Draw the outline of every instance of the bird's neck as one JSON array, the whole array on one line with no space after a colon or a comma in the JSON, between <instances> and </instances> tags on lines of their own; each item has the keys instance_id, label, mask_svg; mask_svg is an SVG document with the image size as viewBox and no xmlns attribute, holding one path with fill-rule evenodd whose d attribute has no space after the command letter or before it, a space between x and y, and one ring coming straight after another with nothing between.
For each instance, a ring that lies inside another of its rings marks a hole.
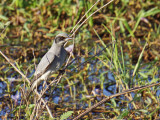
<instances>
[{"instance_id":1,"label":"bird's neck","mask_svg":"<svg viewBox=\"0 0 160 120\"><path fill-rule=\"evenodd\" d=\"M61 52L63 48L64 49L63 45L58 45L60 44L53 43L53 44L50 49L51 51L55 51L55 53L58 57Z\"/></svg>"},{"instance_id":2,"label":"bird's neck","mask_svg":"<svg viewBox=\"0 0 160 120\"><path fill-rule=\"evenodd\" d=\"M60 47L60 48L64 46L65 45L55 43L55 40L52 45L52 47Z\"/></svg>"}]
</instances>

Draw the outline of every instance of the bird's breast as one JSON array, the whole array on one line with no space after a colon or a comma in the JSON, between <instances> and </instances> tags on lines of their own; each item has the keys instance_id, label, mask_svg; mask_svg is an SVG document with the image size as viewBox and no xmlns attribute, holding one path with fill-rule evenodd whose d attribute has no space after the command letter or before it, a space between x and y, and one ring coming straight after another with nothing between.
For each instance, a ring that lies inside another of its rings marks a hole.
<instances>
[{"instance_id":1,"label":"bird's breast","mask_svg":"<svg viewBox=\"0 0 160 120\"><path fill-rule=\"evenodd\" d=\"M54 59L50 68L52 71L52 73L60 69L64 63L66 59L67 53L67 51L62 47L60 51L59 50L59 54L56 54L55 59Z\"/></svg>"}]
</instances>

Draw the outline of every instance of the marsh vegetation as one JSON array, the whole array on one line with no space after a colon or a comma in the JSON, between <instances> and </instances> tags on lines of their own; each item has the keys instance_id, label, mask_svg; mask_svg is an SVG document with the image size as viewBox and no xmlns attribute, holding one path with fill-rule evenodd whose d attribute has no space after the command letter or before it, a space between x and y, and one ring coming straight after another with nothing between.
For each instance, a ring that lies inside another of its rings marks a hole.
<instances>
[{"instance_id":1,"label":"marsh vegetation","mask_svg":"<svg viewBox=\"0 0 160 120\"><path fill-rule=\"evenodd\" d=\"M160 0L114 0L113 2L95 14L76 32L75 37L74 49L70 61L75 60L65 70L65 72L57 85L53 84L43 95L43 99L47 101L47 104L54 118L57 119L64 117L72 119L90 107L107 97L134 88L160 82ZM4 0L0 2L0 51L9 58L14 65L31 80L33 77L36 65L52 44L55 36L61 31L69 33L87 11L97 0L44 0L34 1ZM160 119L160 86L154 86L148 88L115 97L100 105L84 116L82 119ZM22 77L2 55L0 55L0 113L1 119L29 119L36 105L33 101L36 95L32 94L26 104L24 93L30 87L26 81ZM35 112L34 118L45 119L50 118L45 106ZM109 1L101 1L85 16L87 17ZM46 84L50 84L59 73L58 70L55 74L51 75ZM43 87L43 83L39 87L39 92ZM69 41L66 47L73 44Z\"/></svg>"}]
</instances>

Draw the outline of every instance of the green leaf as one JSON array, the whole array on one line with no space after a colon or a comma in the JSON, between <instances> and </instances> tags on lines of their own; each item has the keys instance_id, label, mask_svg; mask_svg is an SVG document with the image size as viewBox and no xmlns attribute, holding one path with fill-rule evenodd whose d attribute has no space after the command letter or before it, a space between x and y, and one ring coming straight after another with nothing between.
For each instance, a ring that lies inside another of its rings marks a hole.
<instances>
[{"instance_id":1,"label":"green leaf","mask_svg":"<svg viewBox=\"0 0 160 120\"><path fill-rule=\"evenodd\" d=\"M156 6L155 8L153 8L149 10L146 12L145 11L144 17L145 17L157 14L158 13L160 13L160 8L159 10Z\"/></svg>"},{"instance_id":2,"label":"green leaf","mask_svg":"<svg viewBox=\"0 0 160 120\"><path fill-rule=\"evenodd\" d=\"M64 120L71 116L73 112L74 111L69 111L62 114L64 115L61 115L60 120Z\"/></svg>"},{"instance_id":3,"label":"green leaf","mask_svg":"<svg viewBox=\"0 0 160 120\"><path fill-rule=\"evenodd\" d=\"M29 104L29 108L31 109L35 107L35 104Z\"/></svg>"},{"instance_id":4,"label":"green leaf","mask_svg":"<svg viewBox=\"0 0 160 120\"><path fill-rule=\"evenodd\" d=\"M129 32L132 37L134 37L134 36L133 32L128 23L125 19L124 21L122 21L125 26Z\"/></svg>"},{"instance_id":5,"label":"green leaf","mask_svg":"<svg viewBox=\"0 0 160 120\"><path fill-rule=\"evenodd\" d=\"M51 33L47 33L46 36L51 37L55 36L55 34Z\"/></svg>"},{"instance_id":6,"label":"green leaf","mask_svg":"<svg viewBox=\"0 0 160 120\"><path fill-rule=\"evenodd\" d=\"M8 19L6 16L0 15L0 19L5 20L7 21Z\"/></svg>"},{"instance_id":7,"label":"green leaf","mask_svg":"<svg viewBox=\"0 0 160 120\"><path fill-rule=\"evenodd\" d=\"M9 26L11 23L11 21L9 21L4 24L7 26Z\"/></svg>"},{"instance_id":8,"label":"green leaf","mask_svg":"<svg viewBox=\"0 0 160 120\"><path fill-rule=\"evenodd\" d=\"M119 119L121 119L127 116L128 116L129 112L128 110L124 110L118 118Z\"/></svg>"},{"instance_id":9,"label":"green leaf","mask_svg":"<svg viewBox=\"0 0 160 120\"><path fill-rule=\"evenodd\" d=\"M114 98L113 99L112 97L111 102L115 108L117 106L116 102Z\"/></svg>"},{"instance_id":10,"label":"green leaf","mask_svg":"<svg viewBox=\"0 0 160 120\"><path fill-rule=\"evenodd\" d=\"M140 75L144 78L148 78L148 75L145 73L139 72Z\"/></svg>"},{"instance_id":11,"label":"green leaf","mask_svg":"<svg viewBox=\"0 0 160 120\"><path fill-rule=\"evenodd\" d=\"M0 22L0 29L4 29L4 23Z\"/></svg>"},{"instance_id":12,"label":"green leaf","mask_svg":"<svg viewBox=\"0 0 160 120\"><path fill-rule=\"evenodd\" d=\"M141 63L142 58L145 48L147 45L147 43L146 43L138 59L138 61L136 65L132 76L134 76L138 70L140 66L140 61Z\"/></svg>"}]
</instances>

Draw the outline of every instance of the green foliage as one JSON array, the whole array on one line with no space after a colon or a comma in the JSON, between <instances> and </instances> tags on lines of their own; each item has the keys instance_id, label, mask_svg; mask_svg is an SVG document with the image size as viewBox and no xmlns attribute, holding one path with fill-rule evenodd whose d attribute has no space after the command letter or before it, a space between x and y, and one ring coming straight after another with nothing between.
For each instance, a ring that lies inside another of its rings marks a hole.
<instances>
[{"instance_id":1,"label":"green foliage","mask_svg":"<svg viewBox=\"0 0 160 120\"><path fill-rule=\"evenodd\" d=\"M71 65L67 67L65 74L55 89L55 84L46 93L43 97L49 101L47 103L55 119L73 119L71 115L75 116L83 110L102 100L105 96L109 96L133 88L159 82L160 60L160 40L160 28L159 21L160 7L160 2L156 0L149 0L145 1L139 0L120 0L114 2L91 17L78 31L75 36L74 54L71 59L77 58ZM32 78L34 72L35 66L52 44L54 37L61 31L70 33L71 30L87 11L97 0L10 0L2 0L0 3L0 49L27 77ZM102 117L106 119L158 119L159 115L160 105L159 86L154 86L154 87L127 94L114 98L93 110L94 114L87 115L87 119L94 119ZM10 97L17 92L24 93L28 86L23 80L9 81L9 78L22 78L9 64L1 55L0 58L0 79L4 88L0 88L2 91L0 105L0 111L10 111L8 117L6 113L1 115L4 117L12 118L11 113L15 116L14 119L23 119L24 116L29 119L36 105L33 99L36 99L36 95L32 94L30 100L26 102L25 98L22 93L21 96L17 101ZM40 107L36 115L40 114L39 118L44 119L50 119L47 109ZM107 1L102 0L85 16L87 17L107 2ZM46 83L51 83L57 72ZM68 108L71 110L77 110L76 112L70 111L64 113ZM51 95L50 99L47 98ZM54 103L57 99L58 102ZM72 44L70 41L68 44Z\"/></svg>"},{"instance_id":2,"label":"green foliage","mask_svg":"<svg viewBox=\"0 0 160 120\"><path fill-rule=\"evenodd\" d=\"M60 118L60 120L65 120L70 117L73 113L73 111L68 111L64 113L63 113Z\"/></svg>"}]
</instances>

